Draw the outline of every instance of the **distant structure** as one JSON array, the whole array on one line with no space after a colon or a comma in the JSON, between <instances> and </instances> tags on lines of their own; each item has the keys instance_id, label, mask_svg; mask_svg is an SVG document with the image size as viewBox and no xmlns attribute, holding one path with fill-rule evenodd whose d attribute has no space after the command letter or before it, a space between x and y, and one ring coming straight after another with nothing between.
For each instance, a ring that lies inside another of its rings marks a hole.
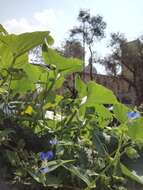
<instances>
[{"instance_id":1,"label":"distant structure","mask_svg":"<svg viewBox=\"0 0 143 190\"><path fill-rule=\"evenodd\" d=\"M136 103L136 93L134 89L128 82L129 81L122 79L124 78L132 80L133 79L133 75L129 69L123 65L121 69L121 72L117 77L109 75L98 74L95 67L93 67L92 72L92 74L93 80L102 85L108 88L113 91L116 96L122 103L135 105ZM122 47L122 55L124 59L124 60L128 60L129 66L129 67L133 67L133 63L134 64L137 62L138 58L138 53L140 45L140 40L133 40L135 41L128 42L125 47ZM66 82L66 85L71 92L71 93L76 94L75 91L75 74L73 74L69 76ZM87 81L91 80L90 65L87 65L84 69L82 76L82 80L83 78L85 82L89 82ZM132 59L130 60L128 53L126 50L126 47L128 47L128 50L131 55L132 55ZM71 50L68 52L70 52L67 56L67 57L76 57L74 53L74 56L73 56L73 52L71 56ZM82 54L81 53L80 58L82 58ZM76 49L74 47L72 51ZM64 89L61 90L64 91Z\"/></svg>"},{"instance_id":2,"label":"distant structure","mask_svg":"<svg viewBox=\"0 0 143 190\"><path fill-rule=\"evenodd\" d=\"M132 72L128 68L123 65L122 64L121 72L118 76L114 77L114 76L98 74L96 73L94 69L93 76L95 77L93 77L96 82L112 90L116 96L117 96L120 101L126 104L131 104L135 105L136 101L136 93L134 88L130 85L128 81L123 79L124 78L129 79L129 81L134 81L133 79L134 77ZM122 56L123 60L127 61L128 67L132 68L130 69L134 68L135 64L139 63L140 59L138 52L140 52L142 46L141 45L142 42L138 39L127 43L126 44L126 45L122 47ZM85 67L85 80L86 82L90 80L90 70L88 65L86 69ZM126 51L126 47L127 49L129 51ZM130 57L131 55L132 59L130 59Z\"/></svg>"}]
</instances>

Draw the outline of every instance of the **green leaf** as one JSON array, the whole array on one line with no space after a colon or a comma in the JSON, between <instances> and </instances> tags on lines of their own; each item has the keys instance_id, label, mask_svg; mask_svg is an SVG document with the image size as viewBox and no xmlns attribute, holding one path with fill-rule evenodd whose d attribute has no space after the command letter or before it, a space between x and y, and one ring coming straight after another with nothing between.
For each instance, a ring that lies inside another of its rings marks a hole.
<instances>
[{"instance_id":1,"label":"green leaf","mask_svg":"<svg viewBox=\"0 0 143 190\"><path fill-rule=\"evenodd\" d=\"M9 92L3 88L0 88L0 94L7 94Z\"/></svg>"},{"instance_id":2,"label":"green leaf","mask_svg":"<svg viewBox=\"0 0 143 190\"><path fill-rule=\"evenodd\" d=\"M127 113L132 109L130 109L126 106L124 104L118 103L116 105L115 103L113 107L113 111L115 115L115 116L118 120L119 121L122 123L126 122L128 120L128 116Z\"/></svg>"},{"instance_id":3,"label":"green leaf","mask_svg":"<svg viewBox=\"0 0 143 190\"><path fill-rule=\"evenodd\" d=\"M125 165L121 164L121 169L123 174L132 180L137 182L138 183L142 184L143 186L143 179L139 178L141 177L139 176L136 174L135 174L126 167Z\"/></svg>"},{"instance_id":4,"label":"green leaf","mask_svg":"<svg viewBox=\"0 0 143 190\"><path fill-rule=\"evenodd\" d=\"M75 160L73 160L57 160L53 161L47 162L48 163L44 166L48 167L49 171L48 169L49 172L53 171L59 167L61 166L65 166L63 165L74 161Z\"/></svg>"},{"instance_id":5,"label":"green leaf","mask_svg":"<svg viewBox=\"0 0 143 190\"><path fill-rule=\"evenodd\" d=\"M99 123L100 127L104 128L106 126L111 122L113 118L111 112L101 104L95 104L94 108L95 106L95 111L98 116L97 119Z\"/></svg>"},{"instance_id":6,"label":"green leaf","mask_svg":"<svg viewBox=\"0 0 143 190\"><path fill-rule=\"evenodd\" d=\"M95 147L96 151L100 154L99 155L105 156L106 154L105 143L105 139L102 132L98 129L97 128L93 134L92 140L94 145L95 145Z\"/></svg>"},{"instance_id":7,"label":"green leaf","mask_svg":"<svg viewBox=\"0 0 143 190\"><path fill-rule=\"evenodd\" d=\"M56 79L53 89L55 90L61 88L65 79L63 75L61 74L59 74L58 77L54 78Z\"/></svg>"},{"instance_id":8,"label":"green leaf","mask_svg":"<svg viewBox=\"0 0 143 190\"><path fill-rule=\"evenodd\" d=\"M128 125L128 134L130 138L134 141L139 141L143 139L143 117L139 118L138 118L129 122Z\"/></svg>"},{"instance_id":9,"label":"green leaf","mask_svg":"<svg viewBox=\"0 0 143 190\"><path fill-rule=\"evenodd\" d=\"M11 64L13 60L13 56L11 51L10 51L8 47L3 44L0 44L0 69L6 68L7 69L9 65L10 67L10 63Z\"/></svg>"},{"instance_id":10,"label":"green leaf","mask_svg":"<svg viewBox=\"0 0 143 190\"><path fill-rule=\"evenodd\" d=\"M53 88L54 90L60 88L62 85L64 81L64 78L61 74L58 78L57 75L53 72L55 71L49 71L45 70L45 68L34 65L27 63L25 63L26 61L23 54L23 56L20 56L17 60L17 62L14 68L15 69L22 71L22 77L17 79L18 80L13 79L11 83L11 87L14 91L16 93L23 93L29 91L35 90L36 88L36 84L41 84L44 88L47 82L47 88L50 87L51 84L54 83ZM23 61L19 59L22 57L23 57ZM18 75L18 72L17 73Z\"/></svg>"},{"instance_id":11,"label":"green leaf","mask_svg":"<svg viewBox=\"0 0 143 190\"><path fill-rule=\"evenodd\" d=\"M4 27L0 24L0 35L2 32L3 35L7 35L8 33Z\"/></svg>"},{"instance_id":12,"label":"green leaf","mask_svg":"<svg viewBox=\"0 0 143 190\"><path fill-rule=\"evenodd\" d=\"M48 167L48 175L46 174L41 173L38 169L38 171L34 171L33 169L26 169L26 170L38 183L42 183L45 186L50 186L59 187L62 181L58 178L57 178L54 176L50 175L50 171L51 172L55 170L59 167L64 166L64 164L70 163L74 161L72 160L53 160L55 161L50 161L45 164L44 167Z\"/></svg>"},{"instance_id":13,"label":"green leaf","mask_svg":"<svg viewBox=\"0 0 143 190\"><path fill-rule=\"evenodd\" d=\"M55 188L62 187L62 180L64 179L61 179L58 177L48 174L48 178L47 176L46 179L45 185L49 187L54 187Z\"/></svg>"},{"instance_id":14,"label":"green leaf","mask_svg":"<svg viewBox=\"0 0 143 190\"><path fill-rule=\"evenodd\" d=\"M14 60L13 54L12 53L8 47L2 44L0 44L0 68L1 70L6 69L7 71L10 67L11 70L11 68L18 67L18 68L22 67L23 64L27 64L28 62L28 53L26 53L18 57L17 58L14 63L14 65L12 65L12 64Z\"/></svg>"},{"instance_id":15,"label":"green leaf","mask_svg":"<svg viewBox=\"0 0 143 190\"><path fill-rule=\"evenodd\" d=\"M84 174L79 170L81 169L72 165L71 165L68 167L64 166L64 167L76 176L80 178L81 180L85 182L89 189L90 188L95 188L96 186L95 182L91 181L88 176L84 173Z\"/></svg>"},{"instance_id":16,"label":"green leaf","mask_svg":"<svg viewBox=\"0 0 143 190\"><path fill-rule=\"evenodd\" d=\"M27 171L33 179L39 183L44 183L45 185L45 178L41 180L41 175L40 175L36 173L35 173L29 169L26 169Z\"/></svg>"},{"instance_id":17,"label":"green leaf","mask_svg":"<svg viewBox=\"0 0 143 190\"><path fill-rule=\"evenodd\" d=\"M43 51L43 55L45 63L49 65L54 65L59 72L63 72L61 73L65 75L68 74L70 74L74 72L78 72L82 71L83 67L83 65L81 61L77 59L70 58L66 58L62 56L57 52L54 50L50 48L45 48L44 46Z\"/></svg>"},{"instance_id":18,"label":"green leaf","mask_svg":"<svg viewBox=\"0 0 143 190\"><path fill-rule=\"evenodd\" d=\"M51 92L51 94L50 98L53 97L53 99L47 99L47 103L42 107L45 109L47 109L52 107L55 108L63 98L62 96L56 95L54 96L52 93L54 92Z\"/></svg>"},{"instance_id":19,"label":"green leaf","mask_svg":"<svg viewBox=\"0 0 143 190\"><path fill-rule=\"evenodd\" d=\"M48 173L48 176L45 176L41 173L42 174L38 173L34 173L34 172L29 170L28 168L27 171L33 179L39 183L40 183L44 186L51 187L53 187L57 188L62 186L61 183L62 185L62 180L58 177L52 175Z\"/></svg>"},{"instance_id":20,"label":"green leaf","mask_svg":"<svg viewBox=\"0 0 143 190\"><path fill-rule=\"evenodd\" d=\"M3 36L4 35L0 35L0 43L3 43L12 53L14 57L17 57L27 52L35 47L44 43L46 38L48 44L50 45L53 44L53 40L51 36L50 36L48 31L38 31L40 32L35 32L19 34L19 35L12 34Z\"/></svg>"},{"instance_id":21,"label":"green leaf","mask_svg":"<svg viewBox=\"0 0 143 190\"><path fill-rule=\"evenodd\" d=\"M113 118L112 113L106 108L101 104L95 104L92 106L88 106L88 104L84 103L86 104L81 105L79 110L80 116L85 117L89 116L87 114L88 112L87 111L91 109L94 110L94 113L91 113L95 116L93 117L96 118L96 122L98 122L99 126L102 128L106 127L112 120Z\"/></svg>"},{"instance_id":22,"label":"green leaf","mask_svg":"<svg viewBox=\"0 0 143 190\"><path fill-rule=\"evenodd\" d=\"M38 67L32 65L27 63L28 64L25 64L21 65L20 69L23 69L23 71L25 74L21 79L17 80L12 80L11 85L11 87L14 91L16 94L17 92L21 93L25 92L29 90L34 90L36 87L36 83L38 83L38 79L40 78L40 75L42 75L42 71L40 74L40 71Z\"/></svg>"},{"instance_id":23,"label":"green leaf","mask_svg":"<svg viewBox=\"0 0 143 190\"><path fill-rule=\"evenodd\" d=\"M105 119L110 118L110 119L112 118L111 115L107 109L102 105L100 104L117 104L118 102L115 96L112 91L108 89L103 86L96 83L92 81L90 81L87 85L87 96L85 96L86 100L83 104L80 105L79 113L81 117L84 117L86 109L86 107L95 107L95 108L98 114L99 112L99 118L101 114L102 115L105 116ZM85 94L85 89L84 92L83 94ZM80 88L79 89L80 91Z\"/></svg>"},{"instance_id":24,"label":"green leaf","mask_svg":"<svg viewBox=\"0 0 143 190\"><path fill-rule=\"evenodd\" d=\"M92 81L90 81L87 85L88 91L86 105L90 106L94 106L93 105L98 103L101 104L116 104L118 102L115 96L112 91L108 89L103 86L96 83Z\"/></svg>"},{"instance_id":25,"label":"green leaf","mask_svg":"<svg viewBox=\"0 0 143 190\"><path fill-rule=\"evenodd\" d=\"M78 96L81 98L85 97L87 94L87 87L85 83L81 80L79 76L77 76L75 80L75 87L78 92Z\"/></svg>"}]
</instances>

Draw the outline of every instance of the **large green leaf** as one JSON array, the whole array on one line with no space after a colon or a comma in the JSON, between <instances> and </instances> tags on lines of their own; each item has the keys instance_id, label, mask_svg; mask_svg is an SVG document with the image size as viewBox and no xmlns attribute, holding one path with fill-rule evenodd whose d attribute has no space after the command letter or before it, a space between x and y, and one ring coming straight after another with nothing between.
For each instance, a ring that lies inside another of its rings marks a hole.
<instances>
[{"instance_id":1,"label":"large green leaf","mask_svg":"<svg viewBox=\"0 0 143 190\"><path fill-rule=\"evenodd\" d=\"M26 64L25 61L26 61L24 57L25 56L21 56L17 59L18 63L15 65L18 67L14 67L12 70L16 69L16 75L18 75L18 72L19 70L22 75L22 77L15 80L12 80L11 85L11 87L14 91L16 94L17 92L22 93L28 91L35 90L36 88L36 84L40 84L44 89L47 84L47 90L53 83L52 87L54 90L60 88L62 85L64 81L64 77L61 75L58 76L54 71L49 71L45 70L45 68L30 64L27 62ZM23 57L23 61L22 63L22 59L19 59ZM13 74L14 76L14 73Z\"/></svg>"},{"instance_id":2,"label":"large green leaf","mask_svg":"<svg viewBox=\"0 0 143 190\"><path fill-rule=\"evenodd\" d=\"M10 69L8 68L12 66L12 61L13 63L14 58L12 53L8 47L9 46L3 45L5 44L0 44L0 69ZM16 58L18 59L15 59L15 63L14 66L18 66L19 67L23 65L24 64L28 63L28 53L26 53L22 55Z\"/></svg>"},{"instance_id":3,"label":"large green leaf","mask_svg":"<svg viewBox=\"0 0 143 190\"><path fill-rule=\"evenodd\" d=\"M36 87L36 83L38 83L38 80L40 76L40 72L39 72L38 68L32 65L27 63L28 64L24 64L22 68L19 69L22 69L23 73L24 73L22 78L17 80L12 80L11 84L11 88L14 89L15 94L17 92L21 93L25 92L29 90L34 90Z\"/></svg>"},{"instance_id":4,"label":"large green leaf","mask_svg":"<svg viewBox=\"0 0 143 190\"><path fill-rule=\"evenodd\" d=\"M108 89L103 86L96 83L92 81L91 81L87 84L87 96L86 94L86 89L85 91L86 86L85 85L82 81L78 81L79 85L78 90L80 94L80 96L86 95L83 99L85 101L82 101L80 108L80 115L83 116L85 115L86 107L95 107L96 111L99 113L99 117L100 115L107 116L104 118L111 118L111 114L109 112L102 104L117 104L118 102L115 96L112 91ZM80 93L80 87L84 88L83 89L82 93Z\"/></svg>"},{"instance_id":5,"label":"large green leaf","mask_svg":"<svg viewBox=\"0 0 143 190\"><path fill-rule=\"evenodd\" d=\"M40 31L42 32L37 32L25 33L18 35L13 34L7 35L0 35L0 43L3 43L6 47L10 48L9 49L12 53L14 57L17 57L27 52L35 47L44 43L45 42L45 38L48 43L50 46L53 42L53 40L51 36L50 36L48 31Z\"/></svg>"},{"instance_id":6,"label":"large green leaf","mask_svg":"<svg viewBox=\"0 0 143 190\"><path fill-rule=\"evenodd\" d=\"M78 72L82 71L83 67L83 65L81 61L77 59L71 58L66 58L62 56L57 52L54 50L50 48L44 47L43 50L43 54L44 60L46 64L55 66L57 70L63 74L70 74L74 72Z\"/></svg>"},{"instance_id":7,"label":"large green leaf","mask_svg":"<svg viewBox=\"0 0 143 190\"><path fill-rule=\"evenodd\" d=\"M94 106L93 105L98 103L101 104L116 104L118 102L115 96L112 91L108 89L103 86L96 83L92 81L87 84L88 91L86 105L90 106Z\"/></svg>"},{"instance_id":8,"label":"large green leaf","mask_svg":"<svg viewBox=\"0 0 143 190\"><path fill-rule=\"evenodd\" d=\"M5 69L6 69L14 64L20 63L20 61L16 59L15 58L21 59L23 64L23 53L24 55L24 59L27 51L27 58L28 56L28 52L33 48L45 42L45 38L47 40L48 44L52 44L53 43L53 39L52 38L49 34L49 32L32 32L30 33L25 33L18 35L11 34L9 35L4 35L0 34L0 68ZM27 60L24 62L27 63ZM20 55L20 58L19 57Z\"/></svg>"}]
</instances>

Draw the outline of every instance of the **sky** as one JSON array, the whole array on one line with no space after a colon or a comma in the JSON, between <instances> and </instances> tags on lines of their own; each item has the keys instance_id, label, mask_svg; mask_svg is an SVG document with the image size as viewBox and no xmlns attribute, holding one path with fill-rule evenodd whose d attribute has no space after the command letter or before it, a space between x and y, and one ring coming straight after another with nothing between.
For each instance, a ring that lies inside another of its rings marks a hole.
<instances>
[{"instance_id":1,"label":"sky","mask_svg":"<svg viewBox=\"0 0 143 190\"><path fill-rule=\"evenodd\" d=\"M89 9L92 15L96 15L98 14L102 16L104 20L107 24L106 34L106 38L101 42L97 43L96 50L100 56L104 56L108 51L107 44L109 40L110 33L115 32L120 32L124 33L128 40L133 40L142 35L143 33L143 23L142 25L143 17L143 13L142 9L143 5L143 0L20 0L0 0L0 23L11 33L20 33L29 31L47 30L51 31L51 35L55 38L55 46L60 46L65 39L69 37L69 31L73 26L78 25L77 18L78 13L80 9Z\"/></svg>"}]
</instances>

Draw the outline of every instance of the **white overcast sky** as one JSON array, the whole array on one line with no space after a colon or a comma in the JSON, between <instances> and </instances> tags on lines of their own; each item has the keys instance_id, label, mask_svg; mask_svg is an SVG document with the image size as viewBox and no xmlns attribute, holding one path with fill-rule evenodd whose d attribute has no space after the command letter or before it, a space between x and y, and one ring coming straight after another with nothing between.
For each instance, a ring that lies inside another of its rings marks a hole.
<instances>
[{"instance_id":1,"label":"white overcast sky","mask_svg":"<svg viewBox=\"0 0 143 190\"><path fill-rule=\"evenodd\" d=\"M128 40L132 40L143 34L143 0L0 0L0 23L4 25L7 30L11 33L20 33L28 31L46 30L50 30L53 37L54 37L56 46L59 46L64 39L68 37L68 32L73 26L77 24L77 20L76 20L79 10L83 8L86 9L90 9L93 15L99 14L103 17L107 24L106 34L107 38L99 45L97 45L97 50L99 55L103 55L108 51L106 48L106 43L109 38L109 34L112 32L121 32L125 34Z\"/></svg>"}]
</instances>

